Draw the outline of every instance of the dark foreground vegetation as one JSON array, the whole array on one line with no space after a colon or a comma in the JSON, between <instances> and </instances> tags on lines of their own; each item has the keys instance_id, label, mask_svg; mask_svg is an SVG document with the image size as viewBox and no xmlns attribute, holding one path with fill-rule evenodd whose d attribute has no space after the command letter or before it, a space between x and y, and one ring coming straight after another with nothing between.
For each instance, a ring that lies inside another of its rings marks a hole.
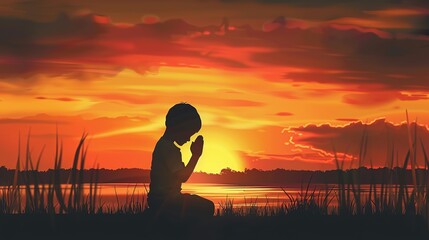
<instances>
[{"instance_id":1,"label":"dark foreground vegetation","mask_svg":"<svg viewBox=\"0 0 429 240\"><path fill-rule=\"evenodd\" d=\"M63 240L74 239L84 240L89 239L194 239L322 239L370 239L396 239L400 240L407 239L419 240L429 238L426 226L425 220L419 217L403 216L380 216L376 215L360 216L275 216L268 217L258 216L217 216L210 219L156 219L146 214L130 214L60 215L51 216L47 215L1 215L0 220L1 239L43 239L48 240L59 239Z\"/></svg>"},{"instance_id":2,"label":"dark foreground vegetation","mask_svg":"<svg viewBox=\"0 0 429 240\"><path fill-rule=\"evenodd\" d=\"M99 191L99 173L97 169L89 176L89 189L84 187L85 162L87 149L84 145L86 136L80 140L65 185L61 177L62 150L58 140L53 169L50 173L46 183L42 183L37 173L41 155L34 162L28 140L24 160L19 154L12 182L0 188L0 237L6 236L10 239L194 239L376 239L429 239L429 162L423 142L418 140L415 128L413 136L409 124L409 150L401 164L392 170L394 159L386 159L387 170L383 172L381 179L375 181L375 176L369 176L369 184L364 180L359 171L343 171L344 159L339 159L334 150L334 159L338 168L335 187L316 188L312 187L312 174L298 195L292 195L283 190L288 200L275 206L270 205L260 206L251 201L245 206L235 206L232 198L220 203L215 217L208 219L183 219L179 217L159 216L146 207L146 196L135 196L134 192L122 203L117 202L116 206L107 206L102 202ZM359 163L365 158L366 152L367 137L365 130L360 145ZM424 166L417 170L416 150L422 151Z\"/></svg>"}]
</instances>

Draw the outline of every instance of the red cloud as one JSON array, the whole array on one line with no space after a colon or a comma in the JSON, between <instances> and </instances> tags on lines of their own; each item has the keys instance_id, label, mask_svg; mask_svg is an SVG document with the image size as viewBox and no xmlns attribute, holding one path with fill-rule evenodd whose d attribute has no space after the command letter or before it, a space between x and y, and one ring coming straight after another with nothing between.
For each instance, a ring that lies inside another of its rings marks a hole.
<instances>
[{"instance_id":1,"label":"red cloud","mask_svg":"<svg viewBox=\"0 0 429 240\"><path fill-rule=\"evenodd\" d=\"M360 119L350 118L338 118L335 120L339 121L354 122L359 120Z\"/></svg>"},{"instance_id":2,"label":"red cloud","mask_svg":"<svg viewBox=\"0 0 429 240\"><path fill-rule=\"evenodd\" d=\"M290 143L299 146L306 146L333 154L333 148L339 153L346 153L355 157L356 159L353 164L354 168L358 166L358 159L362 137L365 133L367 137L366 155L362 160L364 165L369 166L371 163L375 166L384 166L392 164L393 159L393 167L397 164L402 165L404 161L406 153L409 149L408 142L408 129L406 123L395 125L382 119L380 119L371 123L365 124L361 122L355 122L342 126L332 126L328 124L318 125L311 124L306 126L297 127L288 129L287 133L291 135ZM414 129L417 129L417 161L420 165L424 164L424 160L422 150L420 145L421 140L426 147L429 142L429 129L425 126L412 124L411 125L412 139L414 139Z\"/></svg>"},{"instance_id":3,"label":"red cloud","mask_svg":"<svg viewBox=\"0 0 429 240\"><path fill-rule=\"evenodd\" d=\"M35 97L35 99L42 100L54 100L67 102L74 101L79 101L78 99L67 97L63 97L53 98L49 97L37 96L39 97Z\"/></svg>"},{"instance_id":4,"label":"red cloud","mask_svg":"<svg viewBox=\"0 0 429 240\"><path fill-rule=\"evenodd\" d=\"M353 105L369 106L373 106L382 105L387 103L392 102L397 99L396 98L395 93L391 94L392 93L384 93L386 94L380 93L376 94L370 93L366 93L362 94L347 94L343 96L343 102Z\"/></svg>"},{"instance_id":5,"label":"red cloud","mask_svg":"<svg viewBox=\"0 0 429 240\"><path fill-rule=\"evenodd\" d=\"M281 155L277 154L251 154L244 152L238 152L245 165L247 169L253 169L253 168L265 170L270 170L280 168L286 169L303 170L323 170L334 169L335 165L332 160L332 157L323 157L316 153L309 153L305 154L295 153Z\"/></svg>"},{"instance_id":6,"label":"red cloud","mask_svg":"<svg viewBox=\"0 0 429 240\"><path fill-rule=\"evenodd\" d=\"M286 112L279 112L275 114L278 116L292 116L293 114L294 113Z\"/></svg>"},{"instance_id":7,"label":"red cloud","mask_svg":"<svg viewBox=\"0 0 429 240\"><path fill-rule=\"evenodd\" d=\"M145 73L152 67L163 65L189 65L210 64L214 66L218 65L243 66L234 59L226 57L210 57L200 54L201 49L196 49L181 43L181 37L188 37L194 32L204 31L200 28L189 24L181 20L172 20L151 24L138 24L125 27L111 23L107 17L93 14L73 17L63 14L52 22L39 22L9 18L0 18L0 31L9 33L0 39L0 61L3 66L0 70L0 77L28 77L36 74L59 75L64 75L80 79L100 75L112 76L124 68L129 68L141 73Z\"/></svg>"},{"instance_id":8,"label":"red cloud","mask_svg":"<svg viewBox=\"0 0 429 240\"><path fill-rule=\"evenodd\" d=\"M373 106L382 105L391 102L395 100L409 101L413 101L425 99L428 99L426 94L412 94L408 95L391 91L389 92L377 91L377 94L371 93L359 93L347 94L343 96L343 102L353 105L368 106Z\"/></svg>"},{"instance_id":9,"label":"red cloud","mask_svg":"<svg viewBox=\"0 0 429 240\"><path fill-rule=\"evenodd\" d=\"M288 23L294 23L295 19L280 18L272 22L285 26L274 31L266 32L246 26L237 26L220 34L221 26L210 26L198 27L179 19L168 20L151 24L137 24L126 26L112 23L108 17L92 14L73 17L63 14L52 22L40 22L11 18L0 18L0 32L8 32L0 40L0 78L7 80L17 78L29 78L38 74L53 75L62 75L78 79L87 79L98 76L112 76L127 68L143 74L160 66L176 66L211 67L239 71L243 69L266 73L268 67L276 67L275 73L280 77L274 77L266 80L300 83L316 82L340 85L342 90L359 89L363 92L372 92L372 90L397 91L424 92L429 90L427 68L429 64L427 41L415 38L401 39L385 36L375 29L324 24L305 27L288 27ZM408 96L391 96L385 102L395 99L410 100L420 97L416 95ZM352 95L344 98L346 102L361 104L362 100L357 96ZM306 71L292 71L288 69L301 69ZM294 97L289 95L281 94L286 97Z\"/></svg>"}]
</instances>

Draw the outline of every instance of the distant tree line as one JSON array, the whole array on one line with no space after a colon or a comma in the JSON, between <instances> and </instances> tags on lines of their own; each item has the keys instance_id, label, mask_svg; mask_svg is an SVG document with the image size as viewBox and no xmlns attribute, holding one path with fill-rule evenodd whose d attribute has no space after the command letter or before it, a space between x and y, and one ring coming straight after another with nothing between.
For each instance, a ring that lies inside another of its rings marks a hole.
<instances>
[{"instance_id":1,"label":"distant tree line","mask_svg":"<svg viewBox=\"0 0 429 240\"><path fill-rule=\"evenodd\" d=\"M83 182L88 183L95 180L95 176L98 175L98 182L101 183L145 183L150 182L150 170L144 169L130 168L118 169L114 170L101 168L103 169L87 169L83 170ZM29 176L29 182L32 183L34 178L33 175L37 173L37 180L42 184L48 184L54 173L54 170L50 169L46 171L19 171L18 176L18 183L23 184L27 181L27 176ZM13 184L15 172L17 172L13 169L8 169L3 166L0 169L0 185L9 185ZM59 173L61 183L67 183L72 169L60 169L60 175Z\"/></svg>"},{"instance_id":2,"label":"distant tree line","mask_svg":"<svg viewBox=\"0 0 429 240\"><path fill-rule=\"evenodd\" d=\"M346 182L358 181L363 184L372 183L398 183L399 179L405 179L408 184L412 183L411 171L400 168L370 168L363 167L344 171L340 170L314 171L304 170L294 170L278 169L270 170L246 169L243 171L235 171L228 168L224 169L218 174L199 172L195 172L191 177L189 182L196 183L210 183L229 184L252 185L275 185L298 184L307 184L308 182L320 184L338 184L340 174ZM98 183L146 183L150 182L150 170L146 169L130 168L118 169L114 170L101 168L103 169L87 169L83 171L83 182L89 183L98 173ZM18 183L23 184L28 181L32 183L32 177L25 177L37 175L37 180L43 184L49 183L52 178L54 170L50 170L44 171L18 171ZM0 169L0 185L13 185L14 177L16 171L2 166ZM60 174L61 183L67 183L72 169L60 169ZM429 173L422 169L417 169L417 177L421 177Z\"/></svg>"},{"instance_id":3,"label":"distant tree line","mask_svg":"<svg viewBox=\"0 0 429 240\"><path fill-rule=\"evenodd\" d=\"M412 184L412 175L410 170L405 170L401 168L395 168L391 169L387 168L370 168L362 167L357 169L341 170L314 171L306 170L295 170L277 169L271 170L245 169L245 171L235 171L228 168L221 170L220 174L213 174L199 173L195 174L191 177L191 181L197 182L233 184L248 185L276 185L299 184L306 184L310 182L318 184L338 184L340 175L345 183L350 183L358 181L362 184L377 183L391 183L395 184L404 179L407 184ZM422 177L429 173L423 169L417 169L415 174L419 177Z\"/></svg>"}]
</instances>

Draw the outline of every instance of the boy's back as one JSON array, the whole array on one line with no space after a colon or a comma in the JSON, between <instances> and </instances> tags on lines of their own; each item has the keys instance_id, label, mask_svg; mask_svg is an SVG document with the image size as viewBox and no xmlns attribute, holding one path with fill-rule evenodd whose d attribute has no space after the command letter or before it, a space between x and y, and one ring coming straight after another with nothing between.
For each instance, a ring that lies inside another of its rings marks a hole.
<instances>
[{"instance_id":1,"label":"boy's back","mask_svg":"<svg viewBox=\"0 0 429 240\"><path fill-rule=\"evenodd\" d=\"M165 197L171 195L175 195L180 194L181 188L181 181L173 173L184 168L185 166L182 160L180 149L172 142L163 137L161 137L158 141L153 152L152 157L151 169L150 176L151 180L150 187L150 191L151 197Z\"/></svg>"}]
</instances>

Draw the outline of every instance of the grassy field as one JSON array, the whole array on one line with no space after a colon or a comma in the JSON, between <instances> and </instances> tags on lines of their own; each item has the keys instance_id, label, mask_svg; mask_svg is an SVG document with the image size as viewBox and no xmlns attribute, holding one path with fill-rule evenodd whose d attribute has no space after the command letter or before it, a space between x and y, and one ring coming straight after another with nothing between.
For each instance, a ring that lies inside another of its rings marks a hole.
<instances>
[{"instance_id":1,"label":"grassy field","mask_svg":"<svg viewBox=\"0 0 429 240\"><path fill-rule=\"evenodd\" d=\"M311 178L296 198L284 190L289 200L274 206L259 206L251 201L244 207L236 207L232 198L220 203L215 217L208 219L171 219L167 216L155 217L147 209L145 196L138 197L131 193L124 203L108 207L102 202L99 192L97 170L91 177L88 192L84 192L83 174L87 150L85 143L86 135L83 135L76 148L67 186L60 183L59 171L62 167L62 145L57 137L56 151L53 169L49 184L39 184L37 174L42 152L34 162L30 147L30 136L27 140L25 158L18 154L14 181L0 189L0 232L14 239L39 237L71 239L99 238L112 239L121 237L155 239L174 238L199 239L206 235L210 239L259 239L263 237L286 237L290 239L308 239L312 238L333 239L346 237L350 239L427 239L429 222L429 163L423 141L418 141L416 130L409 125L409 151L403 159L401 171L386 171L381 184L371 183L369 192L363 191L358 172L346 175L343 170L345 159L338 159L334 149L338 173L338 183L336 188L316 189L311 187ZM367 135L364 130L360 146L359 167L366 155ZM424 166L417 166L416 151L422 151ZM406 169L411 169L413 185L407 184ZM394 161L393 157L387 160L386 165L392 168ZM30 179L35 184L29 184Z\"/></svg>"}]
</instances>

